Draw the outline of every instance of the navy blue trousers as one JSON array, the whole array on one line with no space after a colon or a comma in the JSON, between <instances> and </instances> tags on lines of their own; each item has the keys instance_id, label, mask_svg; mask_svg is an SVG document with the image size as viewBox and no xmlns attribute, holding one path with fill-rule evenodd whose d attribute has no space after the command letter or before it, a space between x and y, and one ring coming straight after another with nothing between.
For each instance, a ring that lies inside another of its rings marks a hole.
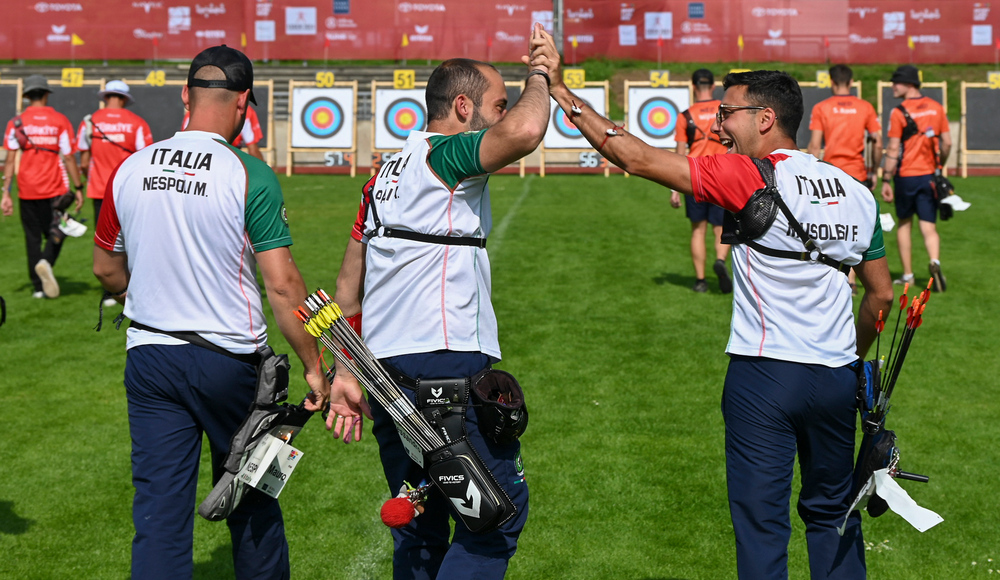
<instances>
[{"instance_id":1,"label":"navy blue trousers","mask_svg":"<svg viewBox=\"0 0 1000 580\"><path fill-rule=\"evenodd\" d=\"M203 433L208 436L215 473L228 452L231 437L248 413L256 389L256 370L254 366L194 345L163 346L145 345L128 350L125 377L132 448L132 469L135 492L133 507L135 534L132 545L132 578L144 580L192 578L193 569L192 550L197 480ZM238 579L285 579L289 577L288 548L278 501L251 489L227 520L231 535L235 573Z\"/></svg>"},{"instance_id":2,"label":"navy blue trousers","mask_svg":"<svg viewBox=\"0 0 1000 580\"><path fill-rule=\"evenodd\" d=\"M761 358L731 356L721 405L726 427L726 459L729 502L736 540L738 577L756 580L787 578L787 548L791 533L790 500L795 456L797 451L802 485L796 508L806 528L811 579L864 579L866 574L860 513L852 512L843 538L837 532L849 505L854 458L857 375L850 367L835 368Z\"/></svg>"},{"instance_id":3,"label":"navy blue trousers","mask_svg":"<svg viewBox=\"0 0 1000 580\"><path fill-rule=\"evenodd\" d=\"M509 445L499 445L485 439L479 431L475 408L470 406L467 410L466 425L470 442L517 508L516 516L495 531L484 534L472 534L461 521L456 521L454 535L449 543L451 509L447 500L437 489L432 489L427 498L425 511L404 528L391 530L394 540L393 575L394 580L457 580L466 579L489 580L503 578L528 515L528 490L521 461L519 441ZM425 470L412 461L406 453L389 413L372 397L370 401L374 418L373 433L379 444L381 460L391 496L396 496L405 480L415 486L429 481ZM439 352L391 357L385 361L402 373L411 377L428 379L473 376L489 364L488 356L477 353ZM403 392L415 402L415 392L404 387Z\"/></svg>"}]
</instances>

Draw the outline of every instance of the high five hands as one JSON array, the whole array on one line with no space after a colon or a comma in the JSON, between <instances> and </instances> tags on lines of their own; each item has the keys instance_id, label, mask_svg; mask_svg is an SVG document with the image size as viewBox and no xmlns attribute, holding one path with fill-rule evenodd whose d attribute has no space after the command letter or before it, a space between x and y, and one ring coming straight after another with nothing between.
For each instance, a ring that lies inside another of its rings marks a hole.
<instances>
[{"instance_id":1,"label":"high five hands","mask_svg":"<svg viewBox=\"0 0 1000 580\"><path fill-rule=\"evenodd\" d=\"M541 70L549 74L550 84L550 89L562 83L560 64L560 56L555 44L554 38L546 32L540 23L534 23L529 44L529 54L521 57L522 62L532 70Z\"/></svg>"}]
</instances>

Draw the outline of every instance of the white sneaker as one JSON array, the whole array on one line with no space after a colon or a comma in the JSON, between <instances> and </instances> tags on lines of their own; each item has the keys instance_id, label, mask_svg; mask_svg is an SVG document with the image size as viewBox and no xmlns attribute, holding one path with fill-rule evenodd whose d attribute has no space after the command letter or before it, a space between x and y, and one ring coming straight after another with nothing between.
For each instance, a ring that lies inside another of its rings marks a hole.
<instances>
[{"instance_id":1,"label":"white sneaker","mask_svg":"<svg viewBox=\"0 0 1000 580\"><path fill-rule=\"evenodd\" d=\"M57 280L55 279L52 267L46 259L41 259L35 266L35 271L42 281L43 291L44 295L49 298L55 298L59 296L60 290Z\"/></svg>"},{"instance_id":2,"label":"white sneaker","mask_svg":"<svg viewBox=\"0 0 1000 580\"><path fill-rule=\"evenodd\" d=\"M41 299L45 298L45 294L41 291L36 291L32 293L32 297L36 299Z\"/></svg>"},{"instance_id":3,"label":"white sneaker","mask_svg":"<svg viewBox=\"0 0 1000 580\"><path fill-rule=\"evenodd\" d=\"M59 230L68 236L73 237L81 237L87 230L87 226L69 217L65 217L58 226Z\"/></svg>"},{"instance_id":4,"label":"white sneaker","mask_svg":"<svg viewBox=\"0 0 1000 580\"><path fill-rule=\"evenodd\" d=\"M106 307L110 307L114 306L118 304L116 300L110 297L103 300L103 306Z\"/></svg>"}]
</instances>

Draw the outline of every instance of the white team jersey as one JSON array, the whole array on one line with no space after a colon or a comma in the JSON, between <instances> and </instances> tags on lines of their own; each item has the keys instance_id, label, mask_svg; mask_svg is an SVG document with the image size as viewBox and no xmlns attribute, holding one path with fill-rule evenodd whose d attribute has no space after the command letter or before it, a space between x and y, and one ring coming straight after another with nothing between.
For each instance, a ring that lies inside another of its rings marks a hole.
<instances>
[{"instance_id":1,"label":"white team jersey","mask_svg":"<svg viewBox=\"0 0 1000 580\"><path fill-rule=\"evenodd\" d=\"M731 335L726 351L732 354L823 365L836 368L857 360L852 296L846 275L825 264L764 255L744 244L732 246L733 271L735 282ZM775 178L778 189L793 215L826 255L849 265L884 256L880 230L876 231L878 220L878 206L869 190L839 169L800 151L778 150L769 156L775 166ZM763 186L763 180L750 158L740 155L717 155L690 162L695 197L700 201L710 201L732 211L740 210L753 192ZM798 252L805 251L803 242L780 209L772 226L756 243L767 248Z\"/></svg>"},{"instance_id":2,"label":"white team jersey","mask_svg":"<svg viewBox=\"0 0 1000 580\"><path fill-rule=\"evenodd\" d=\"M363 335L368 346L378 358L443 350L481 352L496 360L500 359L496 319L491 300L490 264L486 249L468 246L448 245L382 237L373 234L367 237L365 288L363 303ZM486 174L463 177L452 190L429 164L430 138L439 134L412 131L402 150L382 167L370 191L370 204L365 223L366 233L375 230L374 213L385 227L435 235L486 238L492 227ZM474 164L478 165L478 144L476 140ZM459 135L443 139L463 139L469 136ZM471 162L470 155L465 155L462 162Z\"/></svg>"},{"instance_id":3,"label":"white team jersey","mask_svg":"<svg viewBox=\"0 0 1000 580\"><path fill-rule=\"evenodd\" d=\"M195 331L205 339L234 353L251 353L266 342L266 325L256 273L254 252L290 245L287 224L275 224L275 214L281 212L281 194L275 176L263 163L226 145L220 135L190 130L138 151L123 162L112 178L113 200L105 205L94 241L109 251L126 252L131 275L124 315L147 326L167 331ZM127 348L145 344L179 344L183 342L164 335L129 328Z\"/></svg>"}]
</instances>

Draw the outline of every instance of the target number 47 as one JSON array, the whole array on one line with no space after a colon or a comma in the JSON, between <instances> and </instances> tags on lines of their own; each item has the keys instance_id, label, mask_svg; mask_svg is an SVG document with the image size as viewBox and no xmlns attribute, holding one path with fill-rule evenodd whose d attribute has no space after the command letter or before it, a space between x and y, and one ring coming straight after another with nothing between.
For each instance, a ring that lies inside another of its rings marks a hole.
<instances>
[{"instance_id":1,"label":"target number 47","mask_svg":"<svg viewBox=\"0 0 1000 580\"><path fill-rule=\"evenodd\" d=\"M334 87L335 77L333 71L321 71L316 73L315 79L317 87L324 88Z\"/></svg>"}]
</instances>

